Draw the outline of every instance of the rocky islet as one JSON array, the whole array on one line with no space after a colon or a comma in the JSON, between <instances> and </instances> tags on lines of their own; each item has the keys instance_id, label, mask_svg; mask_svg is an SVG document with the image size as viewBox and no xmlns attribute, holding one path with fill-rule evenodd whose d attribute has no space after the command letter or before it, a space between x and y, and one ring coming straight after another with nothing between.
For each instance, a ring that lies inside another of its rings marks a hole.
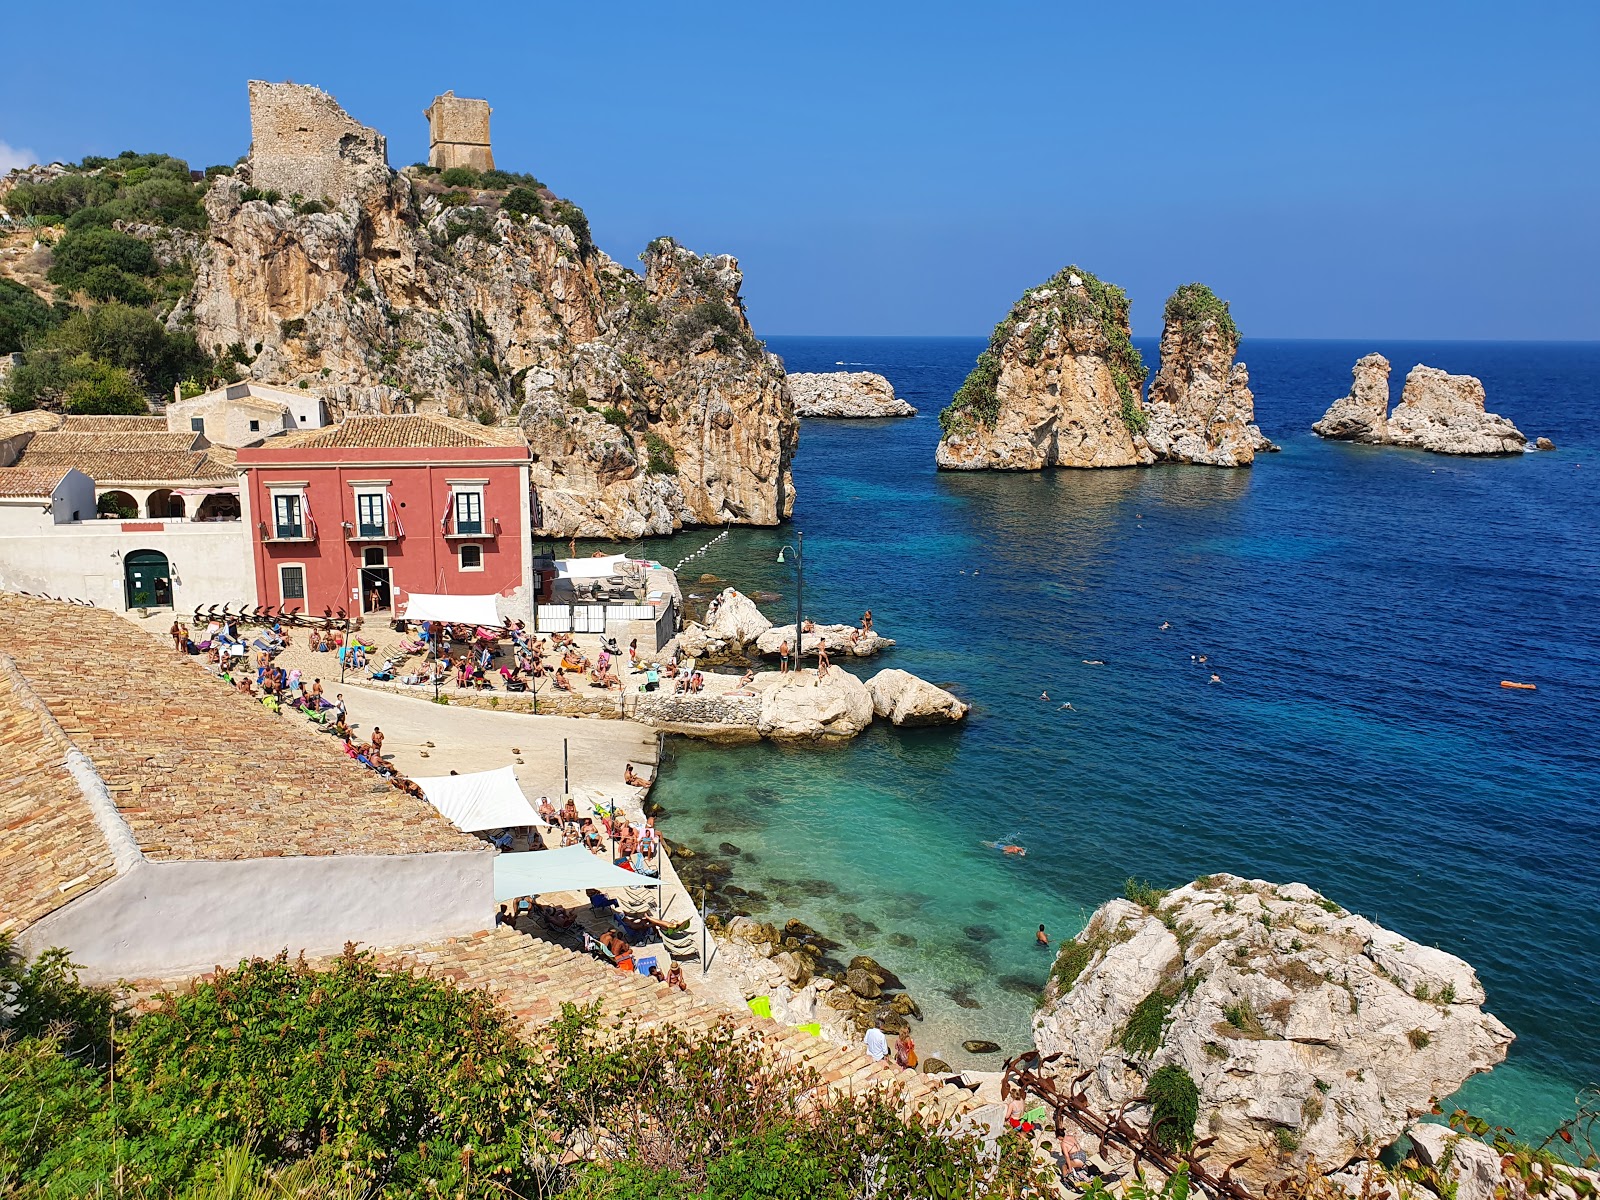
<instances>
[{"instance_id":1,"label":"rocky islet","mask_svg":"<svg viewBox=\"0 0 1600 1200\"><path fill-rule=\"evenodd\" d=\"M823 373L789 373L788 379L796 413L798 417L867 419L876 418L909 417L917 416L917 409L895 395L893 385L885 376L872 372L827 372Z\"/></svg>"},{"instance_id":2,"label":"rocky islet","mask_svg":"<svg viewBox=\"0 0 1600 1200\"><path fill-rule=\"evenodd\" d=\"M1418 364L1406 376L1400 403L1389 411L1391 363L1383 356L1375 353L1364 356L1354 365L1351 391L1334 402L1312 429L1321 438L1419 449L1441 454L1487 456L1523 453L1528 439L1510 420L1486 410L1486 392L1480 379ZM1547 437L1537 441L1537 449L1555 449Z\"/></svg>"}]
</instances>

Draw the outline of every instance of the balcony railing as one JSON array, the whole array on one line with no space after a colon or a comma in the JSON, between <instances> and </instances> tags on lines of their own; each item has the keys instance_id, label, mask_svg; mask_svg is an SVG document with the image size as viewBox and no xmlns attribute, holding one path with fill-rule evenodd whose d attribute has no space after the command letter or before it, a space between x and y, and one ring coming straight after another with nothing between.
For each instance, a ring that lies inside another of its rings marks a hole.
<instances>
[{"instance_id":1,"label":"balcony railing","mask_svg":"<svg viewBox=\"0 0 1600 1200\"><path fill-rule=\"evenodd\" d=\"M357 522L353 524L346 522L344 526L347 541L352 543L367 542L385 542L398 540L398 534L392 522L380 523Z\"/></svg>"},{"instance_id":2,"label":"balcony railing","mask_svg":"<svg viewBox=\"0 0 1600 1200\"><path fill-rule=\"evenodd\" d=\"M263 521L258 524L263 541L272 544L301 543L313 543L317 541L317 529L314 521L298 522L278 522L271 525Z\"/></svg>"},{"instance_id":3,"label":"balcony railing","mask_svg":"<svg viewBox=\"0 0 1600 1200\"><path fill-rule=\"evenodd\" d=\"M500 520L496 517L490 517L477 521L459 521L453 517L444 532L445 539L460 539L493 540L497 538L500 531Z\"/></svg>"}]
</instances>

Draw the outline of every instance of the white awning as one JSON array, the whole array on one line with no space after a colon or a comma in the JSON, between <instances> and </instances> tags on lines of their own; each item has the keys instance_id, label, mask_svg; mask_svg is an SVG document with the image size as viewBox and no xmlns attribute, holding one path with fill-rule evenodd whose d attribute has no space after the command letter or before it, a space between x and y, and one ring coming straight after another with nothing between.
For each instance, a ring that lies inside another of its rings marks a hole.
<instances>
[{"instance_id":1,"label":"white awning","mask_svg":"<svg viewBox=\"0 0 1600 1200\"><path fill-rule=\"evenodd\" d=\"M580 845L549 850L498 854L494 861L494 888L496 902L551 892L578 891L589 888L614 890L627 887L660 887L660 880L617 867Z\"/></svg>"},{"instance_id":2,"label":"white awning","mask_svg":"<svg viewBox=\"0 0 1600 1200\"><path fill-rule=\"evenodd\" d=\"M519 826L542 826L547 825L520 789L513 767L508 766L498 770L471 774L414 779L430 803L444 816L465 833Z\"/></svg>"},{"instance_id":3,"label":"white awning","mask_svg":"<svg viewBox=\"0 0 1600 1200\"><path fill-rule=\"evenodd\" d=\"M409 621L437 621L498 627L504 623L496 611L496 596L448 595L412 593L407 596L405 618Z\"/></svg>"},{"instance_id":4,"label":"white awning","mask_svg":"<svg viewBox=\"0 0 1600 1200\"><path fill-rule=\"evenodd\" d=\"M630 561L626 553L608 556L588 558L560 559L556 563L558 577L576 580L584 580L606 578L622 574L627 567Z\"/></svg>"}]
</instances>

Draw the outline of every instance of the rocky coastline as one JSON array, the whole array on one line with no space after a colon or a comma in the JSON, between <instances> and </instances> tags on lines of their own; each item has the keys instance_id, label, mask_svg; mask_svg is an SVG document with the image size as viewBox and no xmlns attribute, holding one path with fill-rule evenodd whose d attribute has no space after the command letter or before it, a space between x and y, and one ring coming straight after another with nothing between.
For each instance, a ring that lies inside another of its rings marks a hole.
<instances>
[{"instance_id":1,"label":"rocky coastline","mask_svg":"<svg viewBox=\"0 0 1600 1200\"><path fill-rule=\"evenodd\" d=\"M895 395L892 383L882 375L871 372L828 372L824 373L789 373L788 378L796 416L806 418L839 418L856 419L914 417L919 410Z\"/></svg>"},{"instance_id":2,"label":"rocky coastline","mask_svg":"<svg viewBox=\"0 0 1600 1200\"><path fill-rule=\"evenodd\" d=\"M1400 403L1389 412L1391 363L1383 356L1375 353L1364 356L1354 364L1351 391L1333 403L1311 430L1324 439L1403 447L1450 455L1487 456L1517 454L1526 451L1528 439L1509 419L1486 411L1486 392L1479 378L1452 374L1417 363L1406 376ZM1548 439L1539 438L1537 449L1554 449Z\"/></svg>"}]
</instances>

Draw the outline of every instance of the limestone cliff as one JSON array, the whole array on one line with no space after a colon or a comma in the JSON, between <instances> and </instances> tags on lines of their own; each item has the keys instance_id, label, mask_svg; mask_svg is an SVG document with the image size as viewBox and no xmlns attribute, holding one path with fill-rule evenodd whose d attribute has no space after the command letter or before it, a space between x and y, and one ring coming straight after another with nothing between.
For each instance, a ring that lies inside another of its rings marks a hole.
<instances>
[{"instance_id":1,"label":"limestone cliff","mask_svg":"<svg viewBox=\"0 0 1600 1200\"><path fill-rule=\"evenodd\" d=\"M1044 284L1028 290L994 330L989 346L940 418L944 435L935 454L939 468L964 470L1126 466L1155 461L1141 436L1147 422L1139 401L1147 370L1130 340L1129 303L1121 289L1071 265Z\"/></svg>"},{"instance_id":2,"label":"limestone cliff","mask_svg":"<svg viewBox=\"0 0 1600 1200\"><path fill-rule=\"evenodd\" d=\"M1257 1180L1288 1168L1280 1154L1293 1148L1328 1165L1343 1164L1369 1145L1384 1146L1471 1075L1501 1062L1514 1035L1484 1008L1485 994L1471 966L1453 955L1410 940L1343 909L1307 887L1216 874L1168 894L1150 891L1100 906L1081 935L1061 949L1034 1024L1035 1044L1044 1055L1063 1053L1054 1070L1068 1079L1087 1069L1089 1098L1102 1111L1136 1099L1154 1070L1171 1063L1186 1069L1200 1092L1196 1136L1215 1138L1214 1161L1249 1157L1241 1177Z\"/></svg>"},{"instance_id":3,"label":"limestone cliff","mask_svg":"<svg viewBox=\"0 0 1600 1200\"><path fill-rule=\"evenodd\" d=\"M389 169L382 137L352 121L325 93L297 85L252 83L252 155L231 177L219 178L206 195L209 234L197 257L194 292L172 315L212 350L231 350L253 379L317 388L337 411L442 411L486 421L518 420L533 443L537 518L543 532L563 536L666 534L686 523L776 524L792 511L791 462L799 434L782 367L753 337L740 296L741 273L732 257L701 258L663 238L647 248L644 279L594 247L581 211L540 185L513 189L447 189L436 176Z\"/></svg>"},{"instance_id":4,"label":"limestone cliff","mask_svg":"<svg viewBox=\"0 0 1600 1200\"><path fill-rule=\"evenodd\" d=\"M1470 455L1496 455L1522 453L1528 438L1508 419L1487 411L1483 383L1473 376L1455 375L1418 363L1407 375L1401 400L1392 413L1388 411L1390 363L1379 354L1368 354L1355 364L1352 392L1336 401L1312 428L1319 436L1329 439L1407 447L1447 454Z\"/></svg>"},{"instance_id":5,"label":"limestone cliff","mask_svg":"<svg viewBox=\"0 0 1600 1200\"><path fill-rule=\"evenodd\" d=\"M1235 361L1241 337L1226 304L1202 283L1181 285L1166 303L1160 349L1160 367L1151 384L1145 410L1148 422L1144 437L1153 454L1162 461L1230 467L1250 465L1257 452L1276 449L1254 422L1253 396L1245 363Z\"/></svg>"},{"instance_id":6,"label":"limestone cliff","mask_svg":"<svg viewBox=\"0 0 1600 1200\"><path fill-rule=\"evenodd\" d=\"M916 416L917 409L895 395L892 383L882 375L871 372L830 372L826 373L790 373L788 377L797 416L821 418L871 418Z\"/></svg>"}]
</instances>

